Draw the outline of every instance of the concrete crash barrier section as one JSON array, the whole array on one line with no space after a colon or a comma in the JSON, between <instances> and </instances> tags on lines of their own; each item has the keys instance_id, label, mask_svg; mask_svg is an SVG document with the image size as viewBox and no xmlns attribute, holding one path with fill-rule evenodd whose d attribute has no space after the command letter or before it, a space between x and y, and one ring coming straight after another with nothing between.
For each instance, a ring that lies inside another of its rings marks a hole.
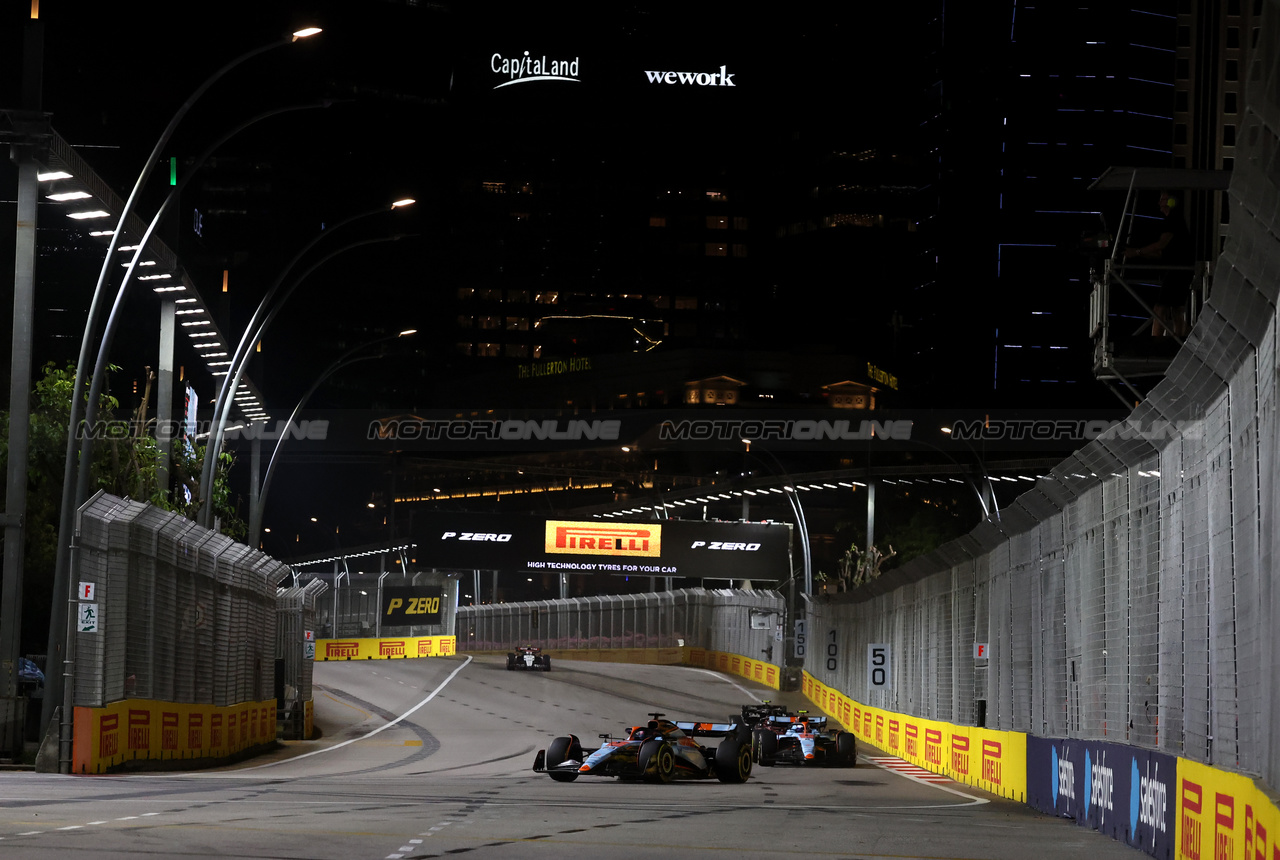
<instances>
[{"instance_id":1,"label":"concrete crash barrier section","mask_svg":"<svg viewBox=\"0 0 1280 860\"><path fill-rule=\"evenodd\" d=\"M74 714L72 772L76 774L96 774L137 766L152 770L162 763L173 762L184 768L202 760L208 763L233 760L276 743L276 704L275 699L227 706L197 705L136 699L127 699L102 707L76 707Z\"/></svg>"},{"instance_id":2,"label":"concrete crash barrier section","mask_svg":"<svg viewBox=\"0 0 1280 860\"><path fill-rule=\"evenodd\" d=\"M680 647L600 649L545 649L541 652L551 657L554 661L567 660L655 665L678 665L704 668L741 677L776 690L780 689L781 671L777 665L735 654L684 646ZM471 651L472 654L486 653L498 655L507 653L498 651L482 652Z\"/></svg>"},{"instance_id":3,"label":"concrete crash barrier section","mask_svg":"<svg viewBox=\"0 0 1280 860\"><path fill-rule=\"evenodd\" d=\"M426 637L401 637L372 639L350 638L317 640L315 658L316 662L380 659L410 659L456 655L456 636L430 636Z\"/></svg>"},{"instance_id":4,"label":"concrete crash barrier section","mask_svg":"<svg viewBox=\"0 0 1280 860\"><path fill-rule=\"evenodd\" d=\"M804 674L802 692L814 705L834 717L861 740L916 765L962 783L1027 804L1043 813L1068 818L1161 860L1276 860L1280 857L1280 808L1264 787L1251 777L1163 753L1107 741L1039 737L1017 732L997 731L928 720L864 705Z\"/></svg>"}]
</instances>

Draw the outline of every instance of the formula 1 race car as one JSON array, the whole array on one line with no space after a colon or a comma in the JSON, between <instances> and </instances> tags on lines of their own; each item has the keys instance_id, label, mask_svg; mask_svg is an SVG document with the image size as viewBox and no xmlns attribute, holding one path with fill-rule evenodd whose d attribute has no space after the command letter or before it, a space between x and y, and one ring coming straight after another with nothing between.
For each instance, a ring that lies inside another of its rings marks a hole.
<instances>
[{"instance_id":1,"label":"formula 1 race car","mask_svg":"<svg viewBox=\"0 0 1280 860\"><path fill-rule=\"evenodd\" d=\"M664 719L662 713L652 713L646 724L629 728L626 737L615 738L607 734L599 735L604 744L594 751L584 751L577 737L570 735L555 738L547 749L537 752L533 767L534 772L547 773L554 781L572 782L580 775L608 776L666 784L675 779L703 779L713 777L724 783L744 783L750 777L753 761L750 729L739 723L674 722ZM716 747L703 746L698 738L723 738Z\"/></svg>"},{"instance_id":2,"label":"formula 1 race car","mask_svg":"<svg viewBox=\"0 0 1280 860\"><path fill-rule=\"evenodd\" d=\"M540 669L544 671L550 671L550 657L541 653L541 648L532 646L517 646L514 652L507 653L507 670L524 669Z\"/></svg>"},{"instance_id":3,"label":"formula 1 race car","mask_svg":"<svg viewBox=\"0 0 1280 860\"><path fill-rule=\"evenodd\" d=\"M762 766L772 766L776 764L807 764L831 766L855 766L857 757L856 737L852 733L826 729L827 718L811 716L804 710L792 715L783 707L766 702L762 705L749 705L742 708L742 722L752 728L755 761Z\"/></svg>"}]
</instances>

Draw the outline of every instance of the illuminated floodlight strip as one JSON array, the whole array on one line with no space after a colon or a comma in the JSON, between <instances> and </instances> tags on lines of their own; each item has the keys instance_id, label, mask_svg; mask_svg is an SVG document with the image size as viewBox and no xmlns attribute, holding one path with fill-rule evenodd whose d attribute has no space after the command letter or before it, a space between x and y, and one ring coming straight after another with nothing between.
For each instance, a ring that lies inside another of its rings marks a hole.
<instances>
[{"instance_id":1,"label":"illuminated floodlight strip","mask_svg":"<svg viewBox=\"0 0 1280 860\"><path fill-rule=\"evenodd\" d=\"M166 273L162 274L140 276L137 280L144 281L170 279L172 275Z\"/></svg>"},{"instance_id":2,"label":"illuminated floodlight strip","mask_svg":"<svg viewBox=\"0 0 1280 860\"><path fill-rule=\"evenodd\" d=\"M110 213L104 210L83 210L84 211L66 213L70 219L80 220L109 217Z\"/></svg>"},{"instance_id":3,"label":"illuminated floodlight strip","mask_svg":"<svg viewBox=\"0 0 1280 860\"><path fill-rule=\"evenodd\" d=\"M175 311L175 315L183 315L202 314L207 312L202 308L197 308L195 309L184 309Z\"/></svg>"},{"instance_id":4,"label":"illuminated floodlight strip","mask_svg":"<svg viewBox=\"0 0 1280 860\"><path fill-rule=\"evenodd\" d=\"M138 266L153 266L157 265L157 261L152 260L139 261ZM128 268L131 263L120 263L121 267Z\"/></svg>"},{"instance_id":5,"label":"illuminated floodlight strip","mask_svg":"<svg viewBox=\"0 0 1280 860\"><path fill-rule=\"evenodd\" d=\"M90 198L92 195L85 191L70 191L47 195L47 199L60 202Z\"/></svg>"},{"instance_id":6,"label":"illuminated floodlight strip","mask_svg":"<svg viewBox=\"0 0 1280 860\"><path fill-rule=\"evenodd\" d=\"M225 361L208 362L208 366L211 367L229 366L233 363L230 359Z\"/></svg>"},{"instance_id":7,"label":"illuminated floodlight strip","mask_svg":"<svg viewBox=\"0 0 1280 860\"><path fill-rule=\"evenodd\" d=\"M37 173L37 181L49 181L73 178L72 174L64 171L49 171L51 172Z\"/></svg>"},{"instance_id":8,"label":"illuminated floodlight strip","mask_svg":"<svg viewBox=\"0 0 1280 860\"><path fill-rule=\"evenodd\" d=\"M229 354L223 350L219 352L205 353L201 353L200 357L205 358L218 358L225 357Z\"/></svg>"},{"instance_id":9,"label":"illuminated floodlight strip","mask_svg":"<svg viewBox=\"0 0 1280 860\"><path fill-rule=\"evenodd\" d=\"M92 231L88 234L92 237L103 237L110 236L114 235L115 231L113 230L99 230L97 231Z\"/></svg>"},{"instance_id":10,"label":"illuminated floodlight strip","mask_svg":"<svg viewBox=\"0 0 1280 860\"><path fill-rule=\"evenodd\" d=\"M208 320L196 320L192 321L186 321L181 324L183 327L206 326L212 325L212 322Z\"/></svg>"},{"instance_id":11,"label":"illuminated floodlight strip","mask_svg":"<svg viewBox=\"0 0 1280 860\"><path fill-rule=\"evenodd\" d=\"M175 299L175 304L194 303L198 300L194 298L188 297L188 298Z\"/></svg>"},{"instance_id":12,"label":"illuminated floodlight strip","mask_svg":"<svg viewBox=\"0 0 1280 860\"><path fill-rule=\"evenodd\" d=\"M152 291L159 293L185 291L186 287L182 285L175 285L177 286L158 287L154 287Z\"/></svg>"}]
</instances>

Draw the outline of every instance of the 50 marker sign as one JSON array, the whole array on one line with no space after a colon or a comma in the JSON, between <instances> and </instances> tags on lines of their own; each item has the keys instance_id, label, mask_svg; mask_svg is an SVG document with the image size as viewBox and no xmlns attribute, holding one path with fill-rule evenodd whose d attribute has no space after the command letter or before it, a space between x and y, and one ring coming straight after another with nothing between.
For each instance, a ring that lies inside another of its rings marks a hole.
<instances>
[{"instance_id":1,"label":"50 marker sign","mask_svg":"<svg viewBox=\"0 0 1280 860\"><path fill-rule=\"evenodd\" d=\"M886 643L868 644L868 678L869 690L881 689L886 690L891 688L891 654L890 645Z\"/></svg>"}]
</instances>

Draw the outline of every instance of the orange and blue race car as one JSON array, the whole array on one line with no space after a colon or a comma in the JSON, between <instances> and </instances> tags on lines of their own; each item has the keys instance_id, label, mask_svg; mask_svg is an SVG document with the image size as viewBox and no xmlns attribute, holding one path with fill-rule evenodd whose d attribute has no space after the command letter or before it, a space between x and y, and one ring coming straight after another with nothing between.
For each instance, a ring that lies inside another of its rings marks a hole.
<instances>
[{"instance_id":1,"label":"orange and blue race car","mask_svg":"<svg viewBox=\"0 0 1280 860\"><path fill-rule=\"evenodd\" d=\"M802 710L794 714L782 707L766 702L762 705L749 705L742 708L742 722L752 727L755 762L763 766L787 764L838 766L855 766L857 757L856 737L851 733L827 729L827 718L813 716Z\"/></svg>"},{"instance_id":2,"label":"orange and blue race car","mask_svg":"<svg viewBox=\"0 0 1280 860\"><path fill-rule=\"evenodd\" d=\"M541 648L534 646L517 646L514 652L508 652L506 670L525 669L550 671L550 656L541 653Z\"/></svg>"},{"instance_id":3,"label":"orange and blue race car","mask_svg":"<svg viewBox=\"0 0 1280 860\"><path fill-rule=\"evenodd\" d=\"M626 780L641 780L658 783L668 783L676 779L699 779L714 778L727 783L744 783L750 777L753 761L751 733L747 726L739 723L675 722L665 719L662 713L653 713L644 725L630 727L625 737L617 738L607 734L600 735L603 744L596 750L584 750L576 735L556 737L548 748L537 753L533 767L535 772L548 774L554 781L570 782L583 775L616 777ZM698 741L703 738L722 738L717 745L709 748Z\"/></svg>"}]
</instances>

